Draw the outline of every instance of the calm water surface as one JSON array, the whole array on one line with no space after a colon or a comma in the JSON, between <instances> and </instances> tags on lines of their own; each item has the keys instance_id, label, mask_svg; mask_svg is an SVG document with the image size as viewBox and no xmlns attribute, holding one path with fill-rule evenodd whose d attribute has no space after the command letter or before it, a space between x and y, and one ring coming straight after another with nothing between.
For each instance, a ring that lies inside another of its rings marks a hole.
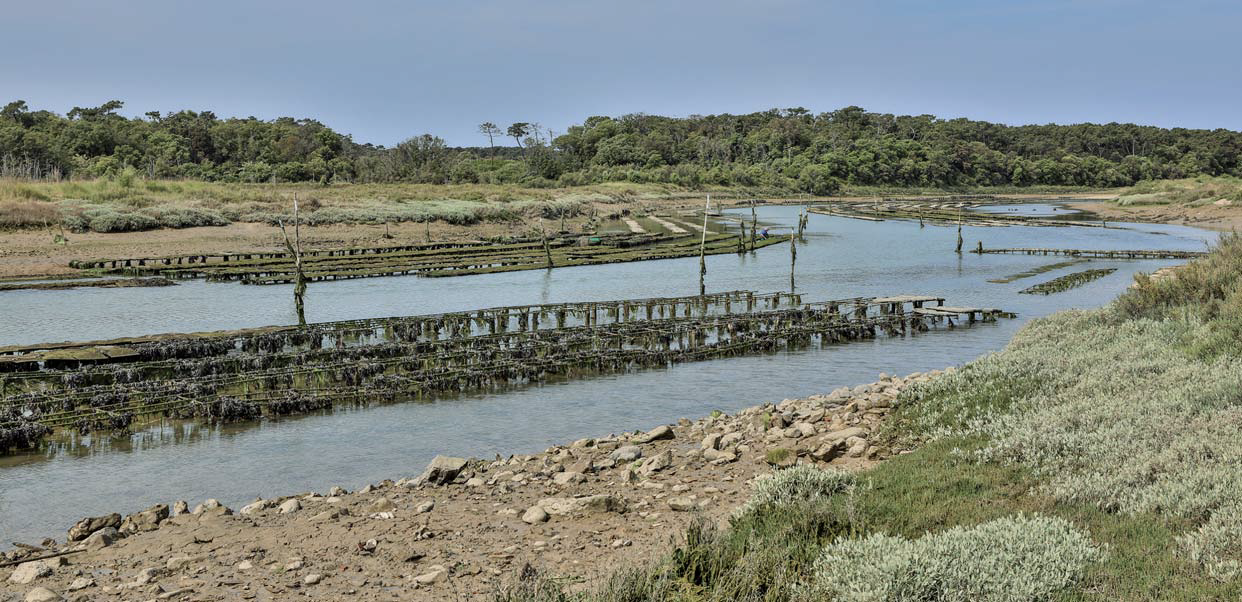
<instances>
[{"instance_id":1,"label":"calm water surface","mask_svg":"<svg viewBox=\"0 0 1242 602\"><path fill-rule=\"evenodd\" d=\"M880 339L810 350L682 365L668 369L558 383L495 394L478 394L426 403L408 403L212 428L189 424L165 425L124 437L60 442L39 453L0 458L0 542L35 541L48 536L63 538L65 529L81 516L140 510L155 503L215 497L234 508L254 498L413 476L437 453L487 457L493 454L530 453L577 438L643 428L720 410L731 412L758 403L811 394L874 380L880 372L901 374L960 364L1003 346L1026 320L1065 309L1101 306L1125 288L1136 271L1149 272L1177 261L1095 261L1002 285L986 281L1063 260L1057 257L953 254L957 229L891 221L872 222L812 214L806 242L797 249L797 286L807 300L923 292L946 297L949 304L998 307L1019 313L1018 319L897 339ZM289 288L189 282L176 287L0 292L0 345L237 328L295 322ZM434 279L398 277L311 284L307 299L309 320L317 321L441 312L503 305L697 294L698 258ZM986 247L1204 250L1217 234L1186 227L1134 223L1123 229L965 226L966 249L981 239ZM790 249L782 244L745 256L708 256L708 289L788 290ZM1075 270L1116 266L1117 272L1080 288L1049 296L1018 295L1018 290ZM778 232L796 220L797 207L766 207L759 215Z\"/></svg>"}]
</instances>

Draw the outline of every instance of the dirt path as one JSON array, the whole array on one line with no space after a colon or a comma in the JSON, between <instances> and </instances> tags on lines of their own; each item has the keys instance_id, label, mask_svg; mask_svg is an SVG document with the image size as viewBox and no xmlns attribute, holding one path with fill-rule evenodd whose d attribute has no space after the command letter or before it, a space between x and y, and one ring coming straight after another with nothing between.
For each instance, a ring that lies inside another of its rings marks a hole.
<instances>
[{"instance_id":1,"label":"dirt path","mask_svg":"<svg viewBox=\"0 0 1242 602\"><path fill-rule=\"evenodd\" d=\"M259 501L235 511L206 502L188 513L185 503L174 504L174 516L163 518L167 505L126 517L101 518L78 534L100 529L85 540L49 550L85 548L81 553L0 569L0 600L21 599L39 588L38 595L79 599L273 600L305 595L315 599L398 600L465 600L487 596L529 566L588 585L622 566L646 562L665 554L693 520L723 521L748 498L753 477L774 470L768 462L807 462L859 470L893 453L868 442L904 386L933 377L933 373L897 378L808 398L754 407L732 416L720 414L640 433L579 440L535 455L485 461L438 458L419 478L383 482L350 494L338 489ZM36 556L36 552L10 551L10 560ZM118 525L129 537L119 537L104 524Z\"/></svg>"}]
</instances>

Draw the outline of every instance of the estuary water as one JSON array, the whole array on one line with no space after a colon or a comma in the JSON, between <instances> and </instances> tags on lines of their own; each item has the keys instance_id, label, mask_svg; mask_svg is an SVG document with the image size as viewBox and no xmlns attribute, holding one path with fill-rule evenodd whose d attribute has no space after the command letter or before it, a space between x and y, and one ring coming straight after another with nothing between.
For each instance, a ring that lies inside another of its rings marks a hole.
<instances>
[{"instance_id":1,"label":"estuary water","mask_svg":"<svg viewBox=\"0 0 1242 602\"><path fill-rule=\"evenodd\" d=\"M1099 307L1123 291L1137 271L1150 272L1178 261L1093 260L1006 283L988 282L1066 259L1052 256L954 254L956 228L897 221L875 222L812 214L805 242L799 243L795 272L797 289L806 301L859 296L930 294L946 297L946 304L1001 308L1018 314L1017 319L814 349L681 365L670 368L534 386L502 393L471 395L213 427L185 423L160 425L124 437L65 438L36 453L0 457L0 543L58 537L79 517L141 510L155 503L216 498L235 509L251 499L342 486L352 489L382 479L415 476L436 453L482 457L532 452L582 437L642 429L719 410L730 412L763 402L808 395L875 380L879 373L902 374L959 365L1003 346L1026 321L1065 309ZM0 292L0 345L240 328L295 322L290 287L188 282L175 287ZM307 296L307 320L319 321L443 312L506 305L698 294L698 259L668 260L432 279L397 277L310 284ZM1217 234L1181 226L1110 223L1111 228L1047 227L964 227L965 247L1014 247L1205 250ZM708 256L708 291L747 289L764 292L789 289L790 246L777 244L752 254ZM1114 266L1117 272L1079 288L1048 296L1018 294L1021 289L1073 271ZM761 207L759 219L781 234L797 221L796 206ZM1048 205L1025 214L1057 214Z\"/></svg>"}]
</instances>

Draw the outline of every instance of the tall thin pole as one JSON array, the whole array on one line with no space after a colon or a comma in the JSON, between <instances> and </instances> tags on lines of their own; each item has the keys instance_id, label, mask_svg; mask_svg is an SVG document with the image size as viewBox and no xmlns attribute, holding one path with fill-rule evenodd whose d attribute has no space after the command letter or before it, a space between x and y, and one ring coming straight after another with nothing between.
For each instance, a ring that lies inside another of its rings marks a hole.
<instances>
[{"instance_id":1,"label":"tall thin pole","mask_svg":"<svg viewBox=\"0 0 1242 602\"><path fill-rule=\"evenodd\" d=\"M306 326L304 299L307 286L302 261L302 248L300 240L300 215L296 192L293 197L295 236L296 244L290 241L282 220L278 220L288 252L293 256L296 275L294 291L295 308L298 315L299 326Z\"/></svg>"},{"instance_id":2,"label":"tall thin pole","mask_svg":"<svg viewBox=\"0 0 1242 602\"><path fill-rule=\"evenodd\" d=\"M541 216L539 222L542 241L546 256L547 265L548 269L554 267L552 257L550 251L550 247L543 224L543 219Z\"/></svg>"},{"instance_id":3,"label":"tall thin pole","mask_svg":"<svg viewBox=\"0 0 1242 602\"><path fill-rule=\"evenodd\" d=\"M962 229L962 215L960 207L959 209L959 215L957 231L957 241L955 251L956 253L961 254L962 244L963 244Z\"/></svg>"},{"instance_id":4,"label":"tall thin pole","mask_svg":"<svg viewBox=\"0 0 1242 602\"><path fill-rule=\"evenodd\" d=\"M708 214L710 210L710 193L708 193L704 212L700 251L700 296L705 296L705 276L707 272L705 261L705 245L708 221Z\"/></svg>"},{"instance_id":5,"label":"tall thin pole","mask_svg":"<svg viewBox=\"0 0 1242 602\"><path fill-rule=\"evenodd\" d=\"M791 261L790 280L790 285L791 293L795 292L796 289L795 284L795 279L796 249L796 238L791 231L790 240Z\"/></svg>"}]
</instances>

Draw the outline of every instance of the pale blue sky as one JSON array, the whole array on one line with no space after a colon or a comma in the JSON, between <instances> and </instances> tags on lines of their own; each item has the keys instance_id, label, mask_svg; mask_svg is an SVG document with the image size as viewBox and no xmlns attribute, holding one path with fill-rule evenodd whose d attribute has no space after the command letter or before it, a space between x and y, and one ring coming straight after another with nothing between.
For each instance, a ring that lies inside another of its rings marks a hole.
<instances>
[{"instance_id":1,"label":"pale blue sky","mask_svg":"<svg viewBox=\"0 0 1242 602\"><path fill-rule=\"evenodd\" d=\"M19 98L58 112L120 98L130 116L152 110L209 109L222 116L314 117L360 141L387 145L427 131L458 145L486 145L475 131L478 122L534 121L558 131L589 116L639 112L680 116L800 106L819 112L852 105L883 112L976 118L1011 123L1133 122L1166 126L1242 129L1242 1L1151 2L1127 0L991 1L632 0L620 1L479 0L427 1L228 0L4 1L0 11L0 103Z\"/></svg>"}]
</instances>

